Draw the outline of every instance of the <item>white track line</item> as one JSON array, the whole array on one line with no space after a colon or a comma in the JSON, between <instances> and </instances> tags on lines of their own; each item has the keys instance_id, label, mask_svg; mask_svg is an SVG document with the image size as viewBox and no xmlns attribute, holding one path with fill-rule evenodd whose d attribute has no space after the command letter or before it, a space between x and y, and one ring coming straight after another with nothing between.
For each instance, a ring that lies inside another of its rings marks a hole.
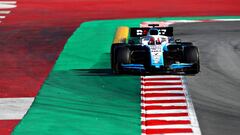
<instances>
[{"instance_id":1,"label":"white track line","mask_svg":"<svg viewBox=\"0 0 240 135\"><path fill-rule=\"evenodd\" d=\"M177 120L175 121L180 120L190 120L190 117L151 117L153 118L149 117L145 117L146 122L148 120L164 120L168 121L175 120L173 121ZM173 128L172 126L171 128ZM175 129L175 126L174 127Z\"/></svg>"},{"instance_id":2,"label":"white track line","mask_svg":"<svg viewBox=\"0 0 240 135\"><path fill-rule=\"evenodd\" d=\"M143 114L162 114L177 113L186 113L189 111L185 109L178 109L164 110L149 110L141 109L142 112L146 112Z\"/></svg>"},{"instance_id":3,"label":"white track line","mask_svg":"<svg viewBox=\"0 0 240 135\"><path fill-rule=\"evenodd\" d=\"M0 4L16 4L18 2L14 1L0 1Z\"/></svg>"},{"instance_id":4,"label":"white track line","mask_svg":"<svg viewBox=\"0 0 240 135\"><path fill-rule=\"evenodd\" d=\"M5 9L16 8L16 5L8 4L1 4L0 2L0 9Z\"/></svg>"},{"instance_id":5,"label":"white track line","mask_svg":"<svg viewBox=\"0 0 240 135\"><path fill-rule=\"evenodd\" d=\"M145 80L140 82L142 82L142 83L155 82L163 82L176 83L183 82L180 80L160 80L154 81L156 80L152 81Z\"/></svg>"},{"instance_id":6,"label":"white track line","mask_svg":"<svg viewBox=\"0 0 240 135\"><path fill-rule=\"evenodd\" d=\"M191 123L193 127L194 135L201 135L201 132L197 118L194 108L192 100L190 94L188 92L185 78L183 76L182 78L183 82L184 90L186 94L186 98L188 106L189 112L188 112L191 119Z\"/></svg>"},{"instance_id":7,"label":"white track line","mask_svg":"<svg viewBox=\"0 0 240 135\"><path fill-rule=\"evenodd\" d=\"M149 104L141 103L141 106L187 106L187 103L157 103Z\"/></svg>"},{"instance_id":8,"label":"white track line","mask_svg":"<svg viewBox=\"0 0 240 135\"><path fill-rule=\"evenodd\" d=\"M1 11L0 9L0 14L8 14L12 11Z\"/></svg>"},{"instance_id":9,"label":"white track line","mask_svg":"<svg viewBox=\"0 0 240 135\"><path fill-rule=\"evenodd\" d=\"M181 99L182 100L183 99L184 100L187 98L185 96L181 96L167 97L143 97L145 96L142 97L144 101L155 100L177 100Z\"/></svg>"},{"instance_id":10,"label":"white track line","mask_svg":"<svg viewBox=\"0 0 240 135\"><path fill-rule=\"evenodd\" d=\"M157 85L153 86L143 86L143 88L183 88L183 86L181 85Z\"/></svg>"},{"instance_id":11,"label":"white track line","mask_svg":"<svg viewBox=\"0 0 240 135\"><path fill-rule=\"evenodd\" d=\"M0 98L0 120L11 120L22 119L31 105L34 99L35 98Z\"/></svg>"},{"instance_id":12,"label":"white track line","mask_svg":"<svg viewBox=\"0 0 240 135\"><path fill-rule=\"evenodd\" d=\"M173 93L178 94L182 94L185 92L182 90L169 90L171 91L167 90L163 90L161 91L148 91L144 92L145 94L158 93Z\"/></svg>"},{"instance_id":13,"label":"white track line","mask_svg":"<svg viewBox=\"0 0 240 135\"><path fill-rule=\"evenodd\" d=\"M240 19L211 19L211 21L240 21Z\"/></svg>"},{"instance_id":14,"label":"white track line","mask_svg":"<svg viewBox=\"0 0 240 135\"><path fill-rule=\"evenodd\" d=\"M152 126L145 126L143 125L144 128L151 129L164 129L169 128L167 129L172 128L174 127L171 125L162 125L158 126L160 125ZM175 123L174 128L192 128L192 126L188 124L182 125L178 124L180 125L176 124Z\"/></svg>"}]
</instances>

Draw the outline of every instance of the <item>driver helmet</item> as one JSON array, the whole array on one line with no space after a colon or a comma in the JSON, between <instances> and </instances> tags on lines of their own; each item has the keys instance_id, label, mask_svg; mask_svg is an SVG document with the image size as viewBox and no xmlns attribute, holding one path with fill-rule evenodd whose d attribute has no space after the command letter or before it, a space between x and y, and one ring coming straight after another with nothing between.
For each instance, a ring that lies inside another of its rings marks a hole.
<instances>
[{"instance_id":1,"label":"driver helmet","mask_svg":"<svg viewBox=\"0 0 240 135\"><path fill-rule=\"evenodd\" d=\"M151 37L148 43L150 45L154 45L155 40L154 37Z\"/></svg>"}]
</instances>

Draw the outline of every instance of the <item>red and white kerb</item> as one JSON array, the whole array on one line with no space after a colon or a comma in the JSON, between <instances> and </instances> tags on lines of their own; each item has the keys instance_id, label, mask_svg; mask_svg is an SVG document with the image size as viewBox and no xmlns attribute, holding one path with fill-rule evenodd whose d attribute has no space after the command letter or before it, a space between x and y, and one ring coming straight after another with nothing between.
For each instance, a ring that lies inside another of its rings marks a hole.
<instances>
[{"instance_id":1,"label":"red and white kerb","mask_svg":"<svg viewBox=\"0 0 240 135\"><path fill-rule=\"evenodd\" d=\"M11 10L17 7L16 2L17 4L16 0L0 0L0 24L4 18L5 19L7 15L11 13Z\"/></svg>"},{"instance_id":2,"label":"red and white kerb","mask_svg":"<svg viewBox=\"0 0 240 135\"><path fill-rule=\"evenodd\" d=\"M141 79L141 123L142 135L201 135L200 129L198 123L193 106L191 99L187 91L186 87L184 83L183 77L179 76L142 76Z\"/></svg>"}]
</instances>

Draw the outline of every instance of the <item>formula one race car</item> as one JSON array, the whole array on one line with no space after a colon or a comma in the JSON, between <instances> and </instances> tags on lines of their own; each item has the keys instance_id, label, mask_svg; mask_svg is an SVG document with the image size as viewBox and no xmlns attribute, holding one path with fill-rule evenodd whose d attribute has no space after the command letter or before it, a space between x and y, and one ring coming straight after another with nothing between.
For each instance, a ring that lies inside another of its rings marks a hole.
<instances>
[{"instance_id":1,"label":"formula one race car","mask_svg":"<svg viewBox=\"0 0 240 135\"><path fill-rule=\"evenodd\" d=\"M176 73L192 74L196 74L200 71L199 56L199 52L197 47L190 42L182 42L179 40L174 40L173 35L173 27L156 27L159 26L155 24L151 24L146 28L137 28L119 27L116 33L114 41L111 47L111 64L113 72L117 74L125 73L130 72L151 73L165 73L169 74Z\"/></svg>"}]
</instances>

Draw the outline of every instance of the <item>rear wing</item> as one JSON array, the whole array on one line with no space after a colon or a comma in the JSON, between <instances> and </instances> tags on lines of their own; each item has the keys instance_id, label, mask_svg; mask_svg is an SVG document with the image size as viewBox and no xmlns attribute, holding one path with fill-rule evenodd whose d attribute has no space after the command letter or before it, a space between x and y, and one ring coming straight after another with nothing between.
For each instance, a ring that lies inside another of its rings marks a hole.
<instances>
[{"instance_id":1,"label":"rear wing","mask_svg":"<svg viewBox=\"0 0 240 135\"><path fill-rule=\"evenodd\" d=\"M151 28L130 28L130 37L138 37L147 36L148 32ZM154 29L156 29L160 30L160 35L169 36L173 36L173 27L154 27Z\"/></svg>"}]
</instances>

